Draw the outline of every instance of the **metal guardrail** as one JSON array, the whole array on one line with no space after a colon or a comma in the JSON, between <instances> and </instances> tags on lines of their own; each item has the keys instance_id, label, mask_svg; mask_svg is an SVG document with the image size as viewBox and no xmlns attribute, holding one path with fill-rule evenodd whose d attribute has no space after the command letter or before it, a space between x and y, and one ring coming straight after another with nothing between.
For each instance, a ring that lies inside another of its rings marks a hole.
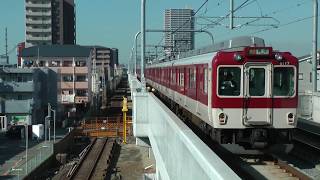
<instances>
[{"instance_id":1,"label":"metal guardrail","mask_svg":"<svg viewBox=\"0 0 320 180\"><path fill-rule=\"evenodd\" d=\"M204 180L209 179L241 179L211 150L172 112L159 100L152 93L144 93L138 92L140 83L136 78L129 75L130 86L133 94L133 129L135 137L148 137L150 141L154 155L155 155L157 172L156 176L164 180L173 179L193 180L198 179Z\"/></svg>"},{"instance_id":2,"label":"metal guardrail","mask_svg":"<svg viewBox=\"0 0 320 180\"><path fill-rule=\"evenodd\" d=\"M33 150L29 150L28 159L26 163L25 158L25 157L20 161L17 164L13 165L8 175L11 176L15 176L12 178L17 179L22 179L25 177L40 165L50 157L53 153L53 143L48 142L44 142L36 146ZM26 169L27 167L27 171Z\"/></svg>"}]
</instances>

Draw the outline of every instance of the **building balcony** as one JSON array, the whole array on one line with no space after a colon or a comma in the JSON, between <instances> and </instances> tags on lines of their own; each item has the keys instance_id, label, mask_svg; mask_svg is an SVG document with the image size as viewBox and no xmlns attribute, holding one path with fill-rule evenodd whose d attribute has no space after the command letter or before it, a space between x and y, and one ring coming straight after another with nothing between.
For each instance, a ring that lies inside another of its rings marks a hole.
<instances>
[{"instance_id":1,"label":"building balcony","mask_svg":"<svg viewBox=\"0 0 320 180\"><path fill-rule=\"evenodd\" d=\"M35 36L26 36L26 39L30 41L51 41L52 39L52 37L50 36L34 37Z\"/></svg>"},{"instance_id":2,"label":"building balcony","mask_svg":"<svg viewBox=\"0 0 320 180\"><path fill-rule=\"evenodd\" d=\"M86 96L76 96L75 99L75 103L78 104L88 103L89 102L89 98Z\"/></svg>"},{"instance_id":3,"label":"building balcony","mask_svg":"<svg viewBox=\"0 0 320 180\"><path fill-rule=\"evenodd\" d=\"M60 82L60 88L63 89L74 89L72 88L79 89L88 89L89 85L88 86L88 82Z\"/></svg>"},{"instance_id":4,"label":"building balcony","mask_svg":"<svg viewBox=\"0 0 320 180\"><path fill-rule=\"evenodd\" d=\"M87 74L88 72L88 68L86 67L60 67L60 73L63 74L73 74L73 72L76 74Z\"/></svg>"},{"instance_id":5,"label":"building balcony","mask_svg":"<svg viewBox=\"0 0 320 180\"><path fill-rule=\"evenodd\" d=\"M46 20L35 20L27 19L26 22L26 24L40 25L44 24L48 25L51 25L51 20L50 19Z\"/></svg>"},{"instance_id":6,"label":"building balcony","mask_svg":"<svg viewBox=\"0 0 320 180\"><path fill-rule=\"evenodd\" d=\"M98 55L97 58L106 59L110 59L110 55Z\"/></svg>"},{"instance_id":7,"label":"building balcony","mask_svg":"<svg viewBox=\"0 0 320 180\"><path fill-rule=\"evenodd\" d=\"M51 8L51 2L45 3L47 4L38 3L34 3L28 2L27 4L26 2L26 7L37 8Z\"/></svg>"},{"instance_id":8,"label":"building balcony","mask_svg":"<svg viewBox=\"0 0 320 180\"><path fill-rule=\"evenodd\" d=\"M0 83L0 93L4 93L17 92L33 92L34 90L34 84L31 80L31 82L6 82Z\"/></svg>"},{"instance_id":9,"label":"building balcony","mask_svg":"<svg viewBox=\"0 0 320 180\"><path fill-rule=\"evenodd\" d=\"M89 85L88 87L88 82L75 82L75 88L78 89L88 89Z\"/></svg>"},{"instance_id":10,"label":"building balcony","mask_svg":"<svg viewBox=\"0 0 320 180\"><path fill-rule=\"evenodd\" d=\"M86 67L76 67L75 69L75 73L78 74L87 74L88 72L88 68Z\"/></svg>"},{"instance_id":11,"label":"building balcony","mask_svg":"<svg viewBox=\"0 0 320 180\"><path fill-rule=\"evenodd\" d=\"M60 88L63 89L73 89L74 83L75 82L60 82Z\"/></svg>"},{"instance_id":12,"label":"building balcony","mask_svg":"<svg viewBox=\"0 0 320 180\"><path fill-rule=\"evenodd\" d=\"M30 11L26 11L26 15L29 16L41 16L39 17L47 16L51 16L51 14L52 16L51 11L45 12L40 12Z\"/></svg>"},{"instance_id":13,"label":"building balcony","mask_svg":"<svg viewBox=\"0 0 320 180\"><path fill-rule=\"evenodd\" d=\"M38 28L28 28L27 26L26 30L27 32L40 33L51 33L51 28L46 29Z\"/></svg>"}]
</instances>

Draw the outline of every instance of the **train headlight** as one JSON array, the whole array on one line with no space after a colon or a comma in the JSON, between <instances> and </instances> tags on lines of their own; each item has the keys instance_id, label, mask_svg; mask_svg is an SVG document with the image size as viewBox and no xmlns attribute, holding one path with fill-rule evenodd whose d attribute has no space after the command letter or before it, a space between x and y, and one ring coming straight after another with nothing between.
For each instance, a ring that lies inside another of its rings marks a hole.
<instances>
[{"instance_id":1,"label":"train headlight","mask_svg":"<svg viewBox=\"0 0 320 180\"><path fill-rule=\"evenodd\" d=\"M294 124L295 120L295 115L292 113L288 113L287 116L288 124L290 125Z\"/></svg>"},{"instance_id":2,"label":"train headlight","mask_svg":"<svg viewBox=\"0 0 320 180\"><path fill-rule=\"evenodd\" d=\"M227 115L224 113L220 113L218 117L219 117L219 124L221 125L225 125L227 121Z\"/></svg>"},{"instance_id":3,"label":"train headlight","mask_svg":"<svg viewBox=\"0 0 320 180\"><path fill-rule=\"evenodd\" d=\"M150 90L153 92L155 92L155 89L153 88Z\"/></svg>"},{"instance_id":4,"label":"train headlight","mask_svg":"<svg viewBox=\"0 0 320 180\"><path fill-rule=\"evenodd\" d=\"M242 61L243 59L243 58L240 54L236 53L234 55L234 60L238 62Z\"/></svg>"},{"instance_id":5,"label":"train headlight","mask_svg":"<svg viewBox=\"0 0 320 180\"><path fill-rule=\"evenodd\" d=\"M276 53L275 55L275 59L278 61L283 61L283 57L280 53Z\"/></svg>"}]
</instances>

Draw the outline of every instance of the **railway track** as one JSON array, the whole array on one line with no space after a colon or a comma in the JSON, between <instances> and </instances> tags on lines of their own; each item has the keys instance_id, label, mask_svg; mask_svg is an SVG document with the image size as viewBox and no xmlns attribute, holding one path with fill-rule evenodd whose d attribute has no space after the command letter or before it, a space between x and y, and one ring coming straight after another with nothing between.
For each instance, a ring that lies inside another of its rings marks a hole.
<instances>
[{"instance_id":1,"label":"railway track","mask_svg":"<svg viewBox=\"0 0 320 180\"><path fill-rule=\"evenodd\" d=\"M241 162L246 164L247 165L242 165L243 169L249 173L253 179L276 179L297 180L311 180L312 178L307 175L303 172L297 169L291 165L287 162L280 159L274 156L270 155L264 155L266 156L256 158L254 157L250 158L246 157L241 158L243 162Z\"/></svg>"},{"instance_id":2,"label":"railway track","mask_svg":"<svg viewBox=\"0 0 320 180\"><path fill-rule=\"evenodd\" d=\"M90 145L88 145L80 155L80 158L79 162L74 164L70 169L65 178L65 179L72 180L79 180L100 179L104 179L107 175L107 174L110 170L109 166L111 162L113 154L112 154L115 148L116 144L116 140L112 138L95 138Z\"/></svg>"},{"instance_id":3,"label":"railway track","mask_svg":"<svg viewBox=\"0 0 320 180\"><path fill-rule=\"evenodd\" d=\"M318 151L320 151L320 134L317 134L306 130L302 130L297 128L294 133L293 140L301 144L303 144L313 148Z\"/></svg>"}]
</instances>

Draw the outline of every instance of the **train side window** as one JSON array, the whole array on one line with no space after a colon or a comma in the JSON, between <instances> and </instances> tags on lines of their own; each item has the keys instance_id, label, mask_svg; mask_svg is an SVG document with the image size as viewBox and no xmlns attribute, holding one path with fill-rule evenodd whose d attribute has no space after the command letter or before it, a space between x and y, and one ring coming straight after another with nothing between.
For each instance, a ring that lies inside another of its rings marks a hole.
<instances>
[{"instance_id":1,"label":"train side window","mask_svg":"<svg viewBox=\"0 0 320 180\"><path fill-rule=\"evenodd\" d=\"M196 88L196 69L194 68L190 68L189 71L189 88L193 89Z\"/></svg>"},{"instance_id":2,"label":"train side window","mask_svg":"<svg viewBox=\"0 0 320 180\"><path fill-rule=\"evenodd\" d=\"M204 78L203 79L204 81L203 86L204 84L203 89L204 93L207 94L208 90L208 69L206 68L204 68Z\"/></svg>"},{"instance_id":3,"label":"train side window","mask_svg":"<svg viewBox=\"0 0 320 180\"><path fill-rule=\"evenodd\" d=\"M240 94L241 73L241 69L238 67L220 67L219 70L219 78L218 91L219 95L224 96L239 96Z\"/></svg>"},{"instance_id":4,"label":"train side window","mask_svg":"<svg viewBox=\"0 0 320 180\"><path fill-rule=\"evenodd\" d=\"M183 70L180 70L179 81L179 86L184 87L184 74Z\"/></svg>"},{"instance_id":5,"label":"train side window","mask_svg":"<svg viewBox=\"0 0 320 180\"><path fill-rule=\"evenodd\" d=\"M171 77L171 81L174 86L176 83L176 71L177 70L173 69L171 71L172 76Z\"/></svg>"}]
</instances>

